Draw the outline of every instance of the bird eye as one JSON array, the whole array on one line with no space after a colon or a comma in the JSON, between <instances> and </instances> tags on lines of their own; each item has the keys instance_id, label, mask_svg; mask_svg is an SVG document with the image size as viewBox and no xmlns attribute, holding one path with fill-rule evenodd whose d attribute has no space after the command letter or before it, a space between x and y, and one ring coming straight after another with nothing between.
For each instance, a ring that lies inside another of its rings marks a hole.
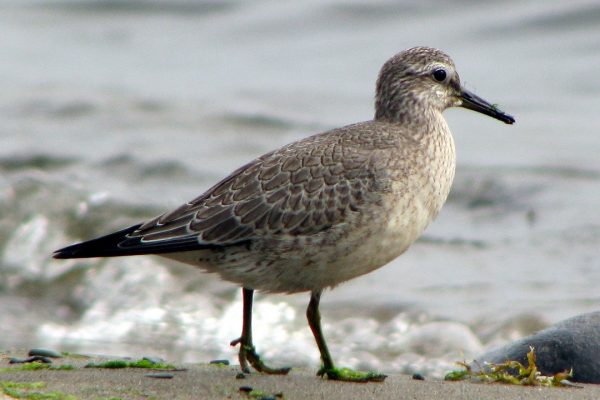
<instances>
[{"instance_id":1,"label":"bird eye","mask_svg":"<svg viewBox=\"0 0 600 400\"><path fill-rule=\"evenodd\" d=\"M434 79L439 82L442 82L446 79L447 75L447 71L441 68L438 68L433 71L433 75L432 73Z\"/></svg>"}]
</instances>

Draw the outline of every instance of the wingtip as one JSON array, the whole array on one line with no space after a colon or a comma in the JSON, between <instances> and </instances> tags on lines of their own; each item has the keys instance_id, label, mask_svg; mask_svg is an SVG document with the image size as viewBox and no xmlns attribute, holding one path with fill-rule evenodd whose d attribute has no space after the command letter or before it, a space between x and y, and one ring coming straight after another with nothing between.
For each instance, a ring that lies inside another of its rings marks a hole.
<instances>
[{"instance_id":1,"label":"wingtip","mask_svg":"<svg viewBox=\"0 0 600 400\"><path fill-rule=\"evenodd\" d=\"M89 258L104 257L110 257L133 254L119 247L119 243L125 240L127 235L135 230L142 225L138 224L122 230L97 238L91 240L73 244L69 246L53 251L52 258L57 259Z\"/></svg>"},{"instance_id":2,"label":"wingtip","mask_svg":"<svg viewBox=\"0 0 600 400\"><path fill-rule=\"evenodd\" d=\"M192 234L169 241L165 244L159 241L155 243L151 242L142 242L140 237L132 238L127 235L137 230L142 224L138 224L114 233L84 242L74 244L57 250L53 252L52 257L56 259L90 258L128 256L136 255L161 254L195 250L219 247L223 246L217 245L199 243L197 236Z\"/></svg>"},{"instance_id":3,"label":"wingtip","mask_svg":"<svg viewBox=\"0 0 600 400\"><path fill-rule=\"evenodd\" d=\"M86 242L82 243L78 243L59 249L54 251L52 255L52 258L57 259L65 259L78 258L80 257L78 249L79 248Z\"/></svg>"},{"instance_id":4,"label":"wingtip","mask_svg":"<svg viewBox=\"0 0 600 400\"><path fill-rule=\"evenodd\" d=\"M66 251L65 249L61 249L53 252L52 257L54 259L66 259L73 258L72 252Z\"/></svg>"}]
</instances>

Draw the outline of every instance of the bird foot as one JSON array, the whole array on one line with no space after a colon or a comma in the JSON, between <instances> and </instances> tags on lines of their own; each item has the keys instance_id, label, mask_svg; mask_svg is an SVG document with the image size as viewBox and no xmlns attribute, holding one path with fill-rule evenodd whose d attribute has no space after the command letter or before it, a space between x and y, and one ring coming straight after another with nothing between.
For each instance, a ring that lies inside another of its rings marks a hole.
<instances>
[{"instance_id":1,"label":"bird foot","mask_svg":"<svg viewBox=\"0 0 600 400\"><path fill-rule=\"evenodd\" d=\"M383 382L387 376L387 375L374 372L370 372L357 371L347 368L328 368L322 367L317 373L317 375L323 377L327 377L327 379L348 382L366 383L367 382Z\"/></svg>"},{"instance_id":2,"label":"bird foot","mask_svg":"<svg viewBox=\"0 0 600 400\"><path fill-rule=\"evenodd\" d=\"M242 344L241 338L238 338L230 343L231 346L235 346L240 343L239 359L241 368L244 373L250 373L248 362L258 372L269 374L284 375L288 373L291 369L290 367L276 368L272 368L265 365L256 351L253 345L248 345Z\"/></svg>"}]
</instances>

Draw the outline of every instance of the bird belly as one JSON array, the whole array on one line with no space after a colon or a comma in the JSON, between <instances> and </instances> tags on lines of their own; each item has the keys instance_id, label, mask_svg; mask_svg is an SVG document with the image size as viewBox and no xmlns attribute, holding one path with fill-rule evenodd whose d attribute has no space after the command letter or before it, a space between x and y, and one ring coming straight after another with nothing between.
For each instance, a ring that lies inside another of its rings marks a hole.
<instances>
[{"instance_id":1,"label":"bird belly","mask_svg":"<svg viewBox=\"0 0 600 400\"><path fill-rule=\"evenodd\" d=\"M357 241L357 245L347 251L346 256L338 258L337 265L331 265L330 272L336 281L331 286L370 272L385 265L404 253L421 234L435 216L440 209L433 211L422 201L416 197L408 201L399 202L384 212L376 224L379 228L371 232L361 240Z\"/></svg>"}]
</instances>

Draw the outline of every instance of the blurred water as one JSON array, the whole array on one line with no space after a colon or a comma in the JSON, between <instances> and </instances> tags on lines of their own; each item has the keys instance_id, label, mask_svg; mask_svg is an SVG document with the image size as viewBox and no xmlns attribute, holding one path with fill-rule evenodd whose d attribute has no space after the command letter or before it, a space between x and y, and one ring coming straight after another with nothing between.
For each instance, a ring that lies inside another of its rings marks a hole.
<instances>
[{"instance_id":1,"label":"blurred water","mask_svg":"<svg viewBox=\"0 0 600 400\"><path fill-rule=\"evenodd\" d=\"M596 1L548 2L541 1L511 2L308 1L295 3L271 1L15 1L0 2L0 88L0 347L34 345L108 354L155 354L188 361L236 356L226 343L240 334L241 298L236 288L186 266L151 257L103 260L53 261L49 256L55 248L137 222L190 200L239 165L275 147L322 130L371 118L375 78L381 64L397 51L420 44L441 48L453 56L465 86L516 116L517 124L510 127L466 110L450 110L445 114L454 132L458 154L458 169L454 189L439 218L411 250L384 268L325 294L323 301L324 326L334 355L340 364L438 375L453 362L554 321L599 308L600 188L600 76L600 6ZM255 305L256 343L261 353L277 362L317 366L318 352L303 317L308 295L261 297Z\"/></svg>"}]
</instances>

